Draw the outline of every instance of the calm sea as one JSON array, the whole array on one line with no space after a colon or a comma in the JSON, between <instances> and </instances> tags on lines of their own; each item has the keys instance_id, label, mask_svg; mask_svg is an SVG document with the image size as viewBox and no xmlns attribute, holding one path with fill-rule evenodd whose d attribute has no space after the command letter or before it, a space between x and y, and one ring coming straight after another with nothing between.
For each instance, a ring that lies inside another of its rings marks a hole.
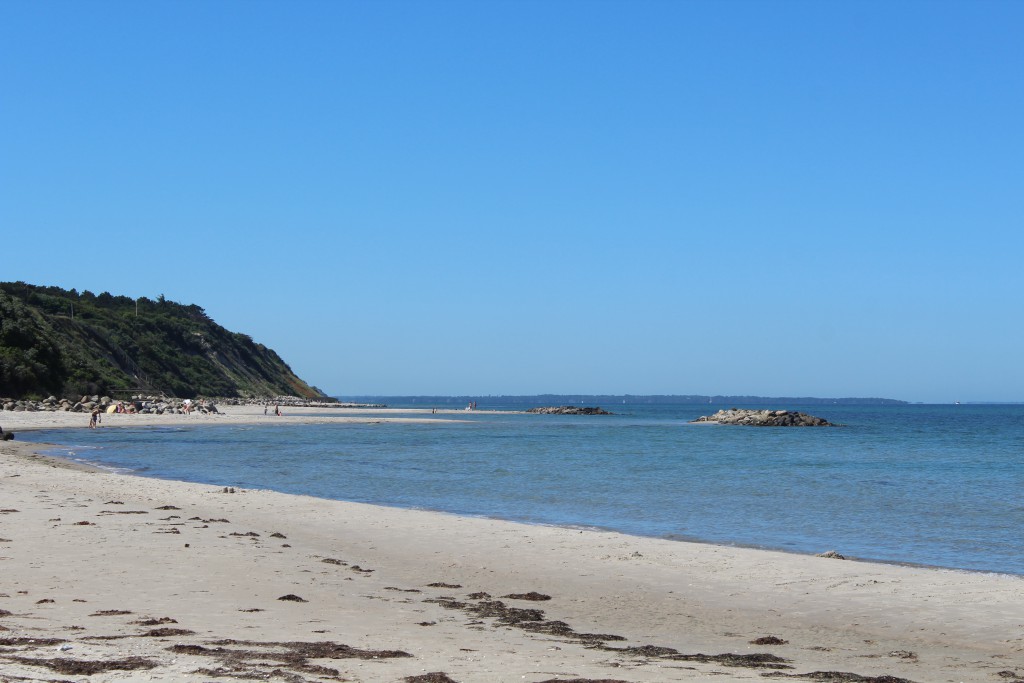
<instances>
[{"instance_id":1,"label":"calm sea","mask_svg":"<svg viewBox=\"0 0 1024 683\"><path fill-rule=\"evenodd\" d=\"M607 406L615 416L552 416L503 413L438 416L432 424L334 424L75 430L23 433L26 438L68 445L62 454L147 476L312 495L327 498L548 524L612 529L630 534L817 553L832 549L857 558L1024 575L1024 405L890 406L879 407L819 406L802 409L844 425L838 428L749 428L687 424L711 406Z\"/></svg>"}]
</instances>

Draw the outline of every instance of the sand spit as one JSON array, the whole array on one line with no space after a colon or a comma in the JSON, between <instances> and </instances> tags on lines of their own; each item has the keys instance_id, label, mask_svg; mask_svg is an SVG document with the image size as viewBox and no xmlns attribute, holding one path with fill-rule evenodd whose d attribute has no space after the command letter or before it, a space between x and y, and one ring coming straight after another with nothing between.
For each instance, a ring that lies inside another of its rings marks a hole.
<instances>
[{"instance_id":1,"label":"sand spit","mask_svg":"<svg viewBox=\"0 0 1024 683\"><path fill-rule=\"evenodd\" d=\"M264 413L264 406L229 406L219 405L217 414L194 413L190 415L168 414L102 414L100 427L179 426L213 424L219 425L242 424L283 425L357 422L362 423L406 422L436 422L437 415L449 420L465 415L465 411L455 410L438 411L436 416L428 409L360 408L346 408L282 407L283 415L275 417L273 405L269 406L268 414ZM0 425L6 431L19 431L89 427L89 414L57 411L20 412L0 411Z\"/></svg>"},{"instance_id":2,"label":"sand spit","mask_svg":"<svg viewBox=\"0 0 1024 683\"><path fill-rule=\"evenodd\" d=\"M0 680L177 681L442 681L475 682L760 680L915 682L1024 680L1024 580L1018 577L892 566L636 537L329 501L307 497L142 478L59 466L58 462L33 455L31 445L15 441L0 444ZM175 416L180 423L195 424L198 417Z\"/></svg>"}]
</instances>

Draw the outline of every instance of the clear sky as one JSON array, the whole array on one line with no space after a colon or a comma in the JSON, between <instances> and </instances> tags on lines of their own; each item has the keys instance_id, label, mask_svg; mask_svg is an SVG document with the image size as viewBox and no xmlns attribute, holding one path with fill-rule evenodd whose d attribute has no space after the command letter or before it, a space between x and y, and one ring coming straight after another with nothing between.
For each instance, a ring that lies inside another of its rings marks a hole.
<instances>
[{"instance_id":1,"label":"clear sky","mask_svg":"<svg viewBox=\"0 0 1024 683\"><path fill-rule=\"evenodd\" d=\"M331 394L675 393L893 397L913 401L1024 400L1024 2L771 2L533 1L283 2L8 2L0 3L0 279L198 304L215 320L277 350L300 376Z\"/></svg>"}]
</instances>

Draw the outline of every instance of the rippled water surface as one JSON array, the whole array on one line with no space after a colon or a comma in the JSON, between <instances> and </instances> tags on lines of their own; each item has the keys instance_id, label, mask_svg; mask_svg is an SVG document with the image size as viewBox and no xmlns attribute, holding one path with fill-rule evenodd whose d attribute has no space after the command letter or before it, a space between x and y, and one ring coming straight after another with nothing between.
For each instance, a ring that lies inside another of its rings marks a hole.
<instances>
[{"instance_id":1,"label":"rippled water surface","mask_svg":"<svg viewBox=\"0 0 1024 683\"><path fill-rule=\"evenodd\" d=\"M747 545L813 553L832 549L861 558L1024 574L1020 537L1024 519L1024 406L969 406L817 407L801 409L845 425L838 428L750 428L687 424L703 411L693 406L607 406L620 414L613 416L548 416L513 414L470 414L457 420L443 415L430 424L331 424L77 430L25 433L25 438L67 445L74 457L149 476L313 495L328 498L552 524L602 527L634 534Z\"/></svg>"}]
</instances>

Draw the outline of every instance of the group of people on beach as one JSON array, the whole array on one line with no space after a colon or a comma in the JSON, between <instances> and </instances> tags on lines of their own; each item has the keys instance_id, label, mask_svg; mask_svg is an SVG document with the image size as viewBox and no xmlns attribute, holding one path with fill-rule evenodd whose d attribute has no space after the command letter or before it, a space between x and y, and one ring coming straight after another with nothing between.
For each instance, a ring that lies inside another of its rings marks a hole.
<instances>
[{"instance_id":1,"label":"group of people on beach","mask_svg":"<svg viewBox=\"0 0 1024 683\"><path fill-rule=\"evenodd\" d=\"M134 401L125 402L120 401L106 408L100 405L94 407L90 413L89 428L95 428L101 424L103 412L107 412L119 414L135 414L139 412L139 408ZM204 399L197 403L191 399L184 399L181 404L180 409L181 414L190 415L195 411L205 414L216 413L216 408Z\"/></svg>"},{"instance_id":2,"label":"group of people on beach","mask_svg":"<svg viewBox=\"0 0 1024 683\"><path fill-rule=\"evenodd\" d=\"M132 402L125 403L124 401L119 401L113 406L113 410L108 409L105 411L102 406L96 406L90 413L90 417L89 428L96 428L102 421L102 415L104 412L111 412L118 414L136 414L137 410L136 405Z\"/></svg>"},{"instance_id":3,"label":"group of people on beach","mask_svg":"<svg viewBox=\"0 0 1024 683\"><path fill-rule=\"evenodd\" d=\"M280 409L280 405L275 405L274 416L282 416L282 413ZM264 415L268 415L269 404L265 404L264 409Z\"/></svg>"}]
</instances>

